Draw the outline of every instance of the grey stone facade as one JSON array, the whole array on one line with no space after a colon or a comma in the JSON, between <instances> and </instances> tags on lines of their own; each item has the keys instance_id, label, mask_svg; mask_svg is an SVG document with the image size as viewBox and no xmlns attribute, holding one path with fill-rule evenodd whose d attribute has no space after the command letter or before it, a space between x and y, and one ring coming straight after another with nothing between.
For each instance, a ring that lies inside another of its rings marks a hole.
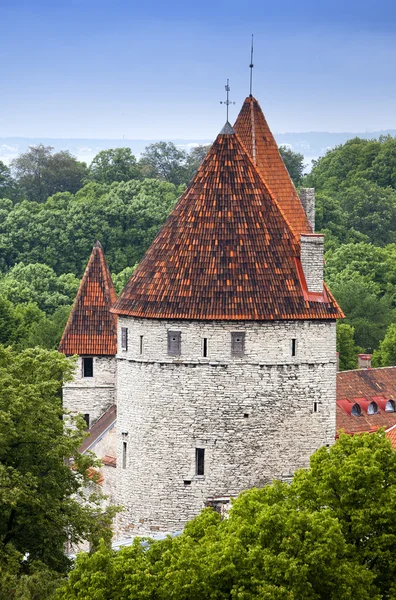
<instances>
[{"instance_id":1,"label":"grey stone facade","mask_svg":"<svg viewBox=\"0 0 396 600\"><path fill-rule=\"evenodd\" d=\"M89 414L90 427L115 401L116 370L117 366L115 356L93 356L93 377L83 377L83 370L82 357L78 357L74 377L72 382L66 383L63 387L63 404L64 408L74 414Z\"/></svg>"},{"instance_id":2,"label":"grey stone facade","mask_svg":"<svg viewBox=\"0 0 396 600\"><path fill-rule=\"evenodd\" d=\"M301 234L301 262L309 292L321 293L323 292L324 256L324 236L320 234Z\"/></svg>"},{"instance_id":3,"label":"grey stone facade","mask_svg":"<svg viewBox=\"0 0 396 600\"><path fill-rule=\"evenodd\" d=\"M119 317L119 342L121 327L128 327L128 350L119 350L117 375L117 500L125 509L119 519L118 526L121 535L145 534L158 530L175 532L202 509L209 497L234 495L253 486L261 486L275 478L288 479L295 470L308 465L310 455L320 446L333 443L335 435L335 388L336 366L335 321L220 322L163 321ZM168 330L181 332L181 352L179 357L168 356ZM245 333L244 352L241 356L231 356L231 332ZM204 476L196 473L196 448L205 450ZM207 357L202 356L206 337Z\"/></svg>"},{"instance_id":4,"label":"grey stone facade","mask_svg":"<svg viewBox=\"0 0 396 600\"><path fill-rule=\"evenodd\" d=\"M308 221L312 228L312 231L315 231L315 188L300 188L300 199L306 214Z\"/></svg>"}]
</instances>

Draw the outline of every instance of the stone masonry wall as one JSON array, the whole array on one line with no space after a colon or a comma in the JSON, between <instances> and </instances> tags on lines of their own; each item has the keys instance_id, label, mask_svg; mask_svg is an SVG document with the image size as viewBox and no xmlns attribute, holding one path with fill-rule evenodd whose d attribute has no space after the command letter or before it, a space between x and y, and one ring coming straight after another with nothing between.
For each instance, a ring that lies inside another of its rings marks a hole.
<instances>
[{"instance_id":1,"label":"stone masonry wall","mask_svg":"<svg viewBox=\"0 0 396 600\"><path fill-rule=\"evenodd\" d=\"M202 322L170 322L119 317L119 328L128 326L128 351L119 350L117 373L117 502L125 508L118 521L118 535L150 534L154 531L177 531L201 510L209 497L234 495L253 486L263 486L274 478L288 478L297 469L308 465L310 455L320 446L333 443L335 435L335 389L336 367L335 323L315 321L258 323ZM167 355L167 330L181 331L181 357L173 358ZM245 354L241 357L231 357L231 332L245 332ZM203 476L196 475L195 448L205 448L205 472ZM207 337L208 357L202 357L203 337ZM124 442L126 445L126 465L123 469ZM140 354L140 335L143 335L143 353ZM295 339L296 356L291 355Z\"/></svg>"},{"instance_id":2,"label":"stone masonry wall","mask_svg":"<svg viewBox=\"0 0 396 600\"><path fill-rule=\"evenodd\" d=\"M324 275L324 236L320 234L303 234L301 237L301 262L309 292L313 292L322 293L324 283L323 279Z\"/></svg>"},{"instance_id":3,"label":"stone masonry wall","mask_svg":"<svg viewBox=\"0 0 396 600\"><path fill-rule=\"evenodd\" d=\"M101 356L93 356L93 377L83 378L82 358L78 357L75 373L73 381L68 383L63 386L63 405L65 409L75 413L90 414L90 426L94 423L111 405L115 403L115 384L117 363L115 357Z\"/></svg>"}]
</instances>

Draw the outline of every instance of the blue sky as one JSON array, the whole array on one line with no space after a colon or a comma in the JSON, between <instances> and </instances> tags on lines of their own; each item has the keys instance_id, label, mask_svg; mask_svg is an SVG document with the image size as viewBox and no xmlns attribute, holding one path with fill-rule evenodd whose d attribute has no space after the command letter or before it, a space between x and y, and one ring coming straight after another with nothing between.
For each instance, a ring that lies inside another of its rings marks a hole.
<instances>
[{"instance_id":1,"label":"blue sky","mask_svg":"<svg viewBox=\"0 0 396 600\"><path fill-rule=\"evenodd\" d=\"M225 78L230 77L232 99L237 103L231 109L231 120L235 119L240 106L249 90L249 50L251 33L255 35L254 95L258 98L273 131L360 131L396 128L396 10L393 0L362 1L346 0L222 1L89 0L0 0L0 61L1 77L0 106L0 137L15 136L114 138L213 138L223 125L225 113L219 101L224 98Z\"/></svg>"}]
</instances>

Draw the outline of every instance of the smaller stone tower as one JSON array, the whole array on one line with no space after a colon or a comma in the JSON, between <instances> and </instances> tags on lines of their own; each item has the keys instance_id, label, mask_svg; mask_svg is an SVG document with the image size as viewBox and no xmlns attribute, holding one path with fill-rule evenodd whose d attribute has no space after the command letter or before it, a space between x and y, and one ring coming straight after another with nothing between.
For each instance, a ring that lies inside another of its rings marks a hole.
<instances>
[{"instance_id":1,"label":"smaller stone tower","mask_svg":"<svg viewBox=\"0 0 396 600\"><path fill-rule=\"evenodd\" d=\"M94 246L59 346L59 351L67 355L78 355L77 367L73 381L63 387L63 403L65 408L73 413L84 414L88 429L115 401L116 356L117 348L117 317L109 312L116 299L115 290L101 244L98 240Z\"/></svg>"}]
</instances>

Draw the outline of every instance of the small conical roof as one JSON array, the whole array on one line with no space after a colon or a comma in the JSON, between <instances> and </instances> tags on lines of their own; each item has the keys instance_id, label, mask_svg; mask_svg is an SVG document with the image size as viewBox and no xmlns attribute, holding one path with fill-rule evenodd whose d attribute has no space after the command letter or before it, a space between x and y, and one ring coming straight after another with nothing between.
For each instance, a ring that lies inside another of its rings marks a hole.
<instances>
[{"instance_id":1,"label":"small conical roof","mask_svg":"<svg viewBox=\"0 0 396 600\"><path fill-rule=\"evenodd\" d=\"M257 320L323 318L335 318L338 314L338 308L331 298L324 298L322 302L305 301L298 273L300 247L278 206L236 134L231 132L220 133L189 186L183 194L112 309L116 314L149 318L216 320Z\"/></svg>"},{"instance_id":2,"label":"small conical roof","mask_svg":"<svg viewBox=\"0 0 396 600\"><path fill-rule=\"evenodd\" d=\"M76 354L81 355L115 355L117 351L117 317L109 311L116 300L116 296L112 280L101 244L98 240L94 246L86 269L84 274L70 315L59 346L59 351L68 355Z\"/></svg>"},{"instance_id":3,"label":"small conical roof","mask_svg":"<svg viewBox=\"0 0 396 600\"><path fill-rule=\"evenodd\" d=\"M312 230L296 190L281 156L276 142L258 102L253 96L249 96L245 100L234 126L235 130L267 185L272 192L291 227L294 234L298 236L302 233L310 233Z\"/></svg>"}]
</instances>

